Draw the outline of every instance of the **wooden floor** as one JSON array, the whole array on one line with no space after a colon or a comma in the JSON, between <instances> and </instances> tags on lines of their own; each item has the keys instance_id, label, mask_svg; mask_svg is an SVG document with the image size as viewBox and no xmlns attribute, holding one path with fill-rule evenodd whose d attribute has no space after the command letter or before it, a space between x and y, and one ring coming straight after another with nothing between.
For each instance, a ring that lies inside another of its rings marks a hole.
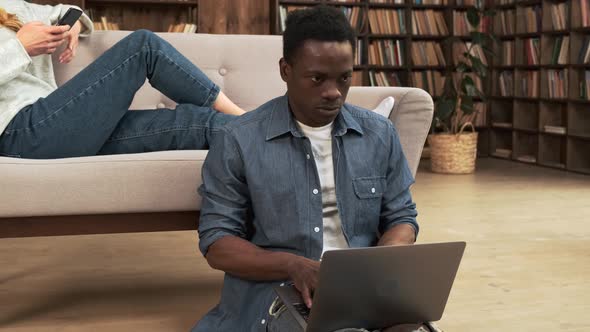
<instances>
[{"instance_id":1,"label":"wooden floor","mask_svg":"<svg viewBox=\"0 0 590 332\"><path fill-rule=\"evenodd\" d=\"M482 159L475 175L459 176L434 175L422 167L413 190L420 214L421 230L419 242L466 240L468 245L444 315L440 325L447 331L590 331L590 181L590 177L494 159ZM188 331L195 321L216 303L222 279L221 273L211 270L197 252L197 235L193 232L164 233L13 239L0 239L0 331Z\"/></svg>"}]
</instances>

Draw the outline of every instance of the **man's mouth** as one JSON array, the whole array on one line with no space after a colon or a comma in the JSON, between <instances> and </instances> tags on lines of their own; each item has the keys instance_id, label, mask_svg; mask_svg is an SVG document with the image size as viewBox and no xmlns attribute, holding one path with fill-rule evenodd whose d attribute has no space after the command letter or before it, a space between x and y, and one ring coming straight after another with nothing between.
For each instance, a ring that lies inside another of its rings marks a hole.
<instances>
[{"instance_id":1,"label":"man's mouth","mask_svg":"<svg viewBox=\"0 0 590 332\"><path fill-rule=\"evenodd\" d=\"M327 106L322 106L318 107L318 109L328 111L334 111L339 110L341 106L339 105L325 105Z\"/></svg>"}]
</instances>

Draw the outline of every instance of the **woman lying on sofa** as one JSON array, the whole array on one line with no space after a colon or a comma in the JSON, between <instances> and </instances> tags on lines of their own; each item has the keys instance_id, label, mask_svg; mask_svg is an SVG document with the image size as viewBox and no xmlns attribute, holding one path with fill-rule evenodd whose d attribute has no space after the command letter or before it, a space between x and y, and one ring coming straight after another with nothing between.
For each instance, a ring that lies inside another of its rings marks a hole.
<instances>
[{"instance_id":1,"label":"woman lying on sofa","mask_svg":"<svg viewBox=\"0 0 590 332\"><path fill-rule=\"evenodd\" d=\"M211 138L218 128L235 116L243 113L204 73L164 40L147 31L137 31L124 38L68 82L58 88L55 81L51 56L63 43L67 47L59 56L60 63L67 63L75 56L79 36L87 36L92 30L92 22L85 14L72 26L54 26L71 5L44 6L31 4L21 0L0 0L0 155L15 157L44 159L182 149L207 149ZM128 110L136 92L148 78L150 84L179 104L175 110L163 109L136 111Z\"/></svg>"}]
</instances>

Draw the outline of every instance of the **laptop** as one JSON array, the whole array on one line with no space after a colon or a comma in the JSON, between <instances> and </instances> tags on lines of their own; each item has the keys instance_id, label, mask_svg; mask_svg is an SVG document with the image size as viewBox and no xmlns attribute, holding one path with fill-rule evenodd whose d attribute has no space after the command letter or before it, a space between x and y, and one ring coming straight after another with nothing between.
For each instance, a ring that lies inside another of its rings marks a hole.
<instances>
[{"instance_id":1,"label":"laptop","mask_svg":"<svg viewBox=\"0 0 590 332\"><path fill-rule=\"evenodd\" d=\"M283 284L275 287L275 291L304 331L311 332L319 332L332 331L346 327L372 329L383 328L398 324L437 321L441 318L466 245L464 241L446 243L420 244L398 246L356 248L328 251L324 253L320 267L318 285L313 296L313 307L308 310L296 288L291 284Z\"/></svg>"}]
</instances>

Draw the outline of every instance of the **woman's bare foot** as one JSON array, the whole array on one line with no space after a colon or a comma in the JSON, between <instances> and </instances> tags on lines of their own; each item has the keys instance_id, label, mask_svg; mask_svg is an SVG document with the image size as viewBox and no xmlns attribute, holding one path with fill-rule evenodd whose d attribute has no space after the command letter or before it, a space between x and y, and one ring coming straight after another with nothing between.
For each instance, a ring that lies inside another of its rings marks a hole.
<instances>
[{"instance_id":1,"label":"woman's bare foot","mask_svg":"<svg viewBox=\"0 0 590 332\"><path fill-rule=\"evenodd\" d=\"M223 113L240 116L246 112L239 107L228 98L224 93L220 91L217 98L213 104L213 108L218 111Z\"/></svg>"}]
</instances>

